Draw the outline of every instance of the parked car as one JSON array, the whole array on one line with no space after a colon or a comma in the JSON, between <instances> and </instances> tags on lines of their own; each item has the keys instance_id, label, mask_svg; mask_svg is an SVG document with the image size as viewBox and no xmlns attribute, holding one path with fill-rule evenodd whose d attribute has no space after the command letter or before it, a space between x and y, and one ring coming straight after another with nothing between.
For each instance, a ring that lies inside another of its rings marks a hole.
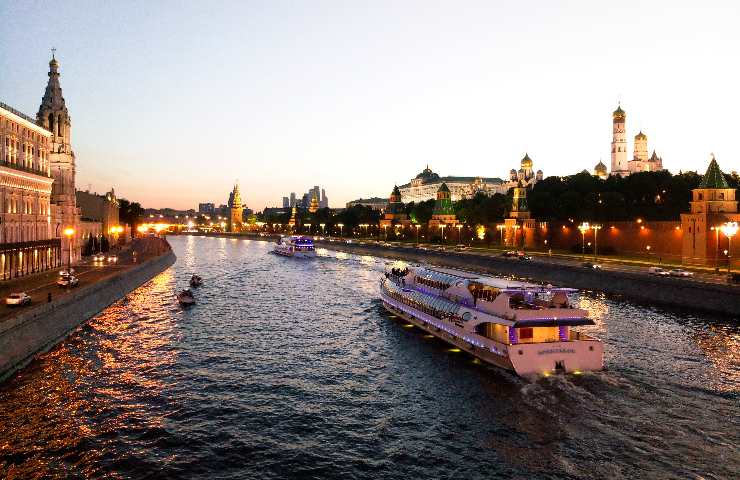
<instances>
[{"instance_id":1,"label":"parked car","mask_svg":"<svg viewBox=\"0 0 740 480\"><path fill-rule=\"evenodd\" d=\"M683 269L677 268L673 269L668 272L670 276L685 277L693 277L694 273Z\"/></svg>"},{"instance_id":2,"label":"parked car","mask_svg":"<svg viewBox=\"0 0 740 480\"><path fill-rule=\"evenodd\" d=\"M101 253L100 253L93 256L93 260L96 262L101 262L105 260L105 255Z\"/></svg>"},{"instance_id":3,"label":"parked car","mask_svg":"<svg viewBox=\"0 0 740 480\"><path fill-rule=\"evenodd\" d=\"M663 276L668 276L669 272L666 270L660 267L650 267L649 266L648 273L652 275Z\"/></svg>"},{"instance_id":4,"label":"parked car","mask_svg":"<svg viewBox=\"0 0 740 480\"><path fill-rule=\"evenodd\" d=\"M603 267L599 264L594 263L590 262L584 262L582 265L584 268L596 270L601 270L602 268Z\"/></svg>"},{"instance_id":5,"label":"parked car","mask_svg":"<svg viewBox=\"0 0 740 480\"><path fill-rule=\"evenodd\" d=\"M113 254L108 256L107 259L108 262L114 263L118 261L118 259L117 255Z\"/></svg>"},{"instance_id":6,"label":"parked car","mask_svg":"<svg viewBox=\"0 0 740 480\"><path fill-rule=\"evenodd\" d=\"M17 293L11 293L5 300L6 305L11 306L21 306L26 305L31 303L31 297L27 293L23 292L19 292Z\"/></svg>"},{"instance_id":7,"label":"parked car","mask_svg":"<svg viewBox=\"0 0 740 480\"><path fill-rule=\"evenodd\" d=\"M518 259L521 261L531 261L532 259L532 257L528 255L521 253L523 254L518 255Z\"/></svg>"},{"instance_id":8,"label":"parked car","mask_svg":"<svg viewBox=\"0 0 740 480\"><path fill-rule=\"evenodd\" d=\"M506 257L515 258L513 257L518 257L518 252L516 251L506 251L501 254L501 256Z\"/></svg>"}]
</instances>

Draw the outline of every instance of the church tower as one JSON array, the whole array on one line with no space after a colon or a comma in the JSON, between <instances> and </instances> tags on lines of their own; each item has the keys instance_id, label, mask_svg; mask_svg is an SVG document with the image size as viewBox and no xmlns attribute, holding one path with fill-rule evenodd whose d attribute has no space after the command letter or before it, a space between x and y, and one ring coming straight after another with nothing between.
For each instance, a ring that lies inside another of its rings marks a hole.
<instances>
[{"instance_id":1,"label":"church tower","mask_svg":"<svg viewBox=\"0 0 740 480\"><path fill-rule=\"evenodd\" d=\"M52 133L49 157L50 170L54 181L52 187L51 201L52 207L52 229L54 237L63 237L63 232L66 228L73 228L76 232L72 240L72 255L75 260L79 259L81 250L80 233L80 217L76 204L75 181L75 156L71 146L71 121L62 92L59 79L59 63L53 54L49 64L48 82L37 116L37 123ZM63 251L68 249L69 245L63 245ZM63 243L67 241L64 237Z\"/></svg>"},{"instance_id":2,"label":"church tower","mask_svg":"<svg viewBox=\"0 0 740 480\"><path fill-rule=\"evenodd\" d=\"M629 174L628 163L626 133L625 128L626 116L626 112L622 110L620 104L617 109L613 112L613 140L611 144L611 174L625 176Z\"/></svg>"},{"instance_id":3,"label":"church tower","mask_svg":"<svg viewBox=\"0 0 740 480\"><path fill-rule=\"evenodd\" d=\"M229 197L228 205L230 213L229 224L229 229L232 233L238 231L242 224L243 220L243 206L241 198L238 183L236 183Z\"/></svg>"}]
</instances>

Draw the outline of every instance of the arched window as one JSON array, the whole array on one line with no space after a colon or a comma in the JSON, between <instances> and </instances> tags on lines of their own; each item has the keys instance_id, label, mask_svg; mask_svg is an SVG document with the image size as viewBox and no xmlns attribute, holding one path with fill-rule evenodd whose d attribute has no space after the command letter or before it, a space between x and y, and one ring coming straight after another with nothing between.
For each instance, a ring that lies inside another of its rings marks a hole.
<instances>
[{"instance_id":1,"label":"arched window","mask_svg":"<svg viewBox=\"0 0 740 480\"><path fill-rule=\"evenodd\" d=\"M54 115L50 113L48 119L49 126L49 131L53 133L54 131Z\"/></svg>"},{"instance_id":2,"label":"arched window","mask_svg":"<svg viewBox=\"0 0 740 480\"><path fill-rule=\"evenodd\" d=\"M57 119L57 125L58 135L61 136L62 136L62 116L60 115Z\"/></svg>"}]
</instances>

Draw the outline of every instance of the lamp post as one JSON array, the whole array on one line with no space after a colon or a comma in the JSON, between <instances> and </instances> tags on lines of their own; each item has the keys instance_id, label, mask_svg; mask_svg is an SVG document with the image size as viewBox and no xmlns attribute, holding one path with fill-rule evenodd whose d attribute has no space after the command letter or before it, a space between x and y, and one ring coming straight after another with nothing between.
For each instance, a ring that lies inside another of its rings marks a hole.
<instances>
[{"instance_id":1,"label":"lamp post","mask_svg":"<svg viewBox=\"0 0 740 480\"><path fill-rule=\"evenodd\" d=\"M603 227L600 225L594 225L591 227L594 231L594 261L596 264L597 258L597 246L598 246L597 242L598 236L598 231Z\"/></svg>"},{"instance_id":2,"label":"lamp post","mask_svg":"<svg viewBox=\"0 0 740 480\"><path fill-rule=\"evenodd\" d=\"M500 231L501 243L502 247L504 244L504 233L505 225L501 224L497 224L496 228Z\"/></svg>"},{"instance_id":3,"label":"lamp post","mask_svg":"<svg viewBox=\"0 0 740 480\"><path fill-rule=\"evenodd\" d=\"M443 244L445 243L444 230L446 224L442 223L440 224L441 234L441 240Z\"/></svg>"},{"instance_id":4,"label":"lamp post","mask_svg":"<svg viewBox=\"0 0 740 480\"><path fill-rule=\"evenodd\" d=\"M458 244L462 244L461 237L461 232L463 225L461 224L456 225L456 227L458 230Z\"/></svg>"},{"instance_id":5,"label":"lamp post","mask_svg":"<svg viewBox=\"0 0 740 480\"><path fill-rule=\"evenodd\" d=\"M589 224L588 222L584 222L578 226L578 228L582 235L582 260L585 260L585 234L590 228Z\"/></svg>"},{"instance_id":6,"label":"lamp post","mask_svg":"<svg viewBox=\"0 0 740 480\"><path fill-rule=\"evenodd\" d=\"M711 231L715 231L716 240L715 255L715 271L719 273L719 238L720 226L713 226L709 228Z\"/></svg>"},{"instance_id":7,"label":"lamp post","mask_svg":"<svg viewBox=\"0 0 740 480\"><path fill-rule=\"evenodd\" d=\"M73 234L74 236L75 231L73 228L69 227L62 231L67 238L68 242L68 273L71 272L71 263L72 239Z\"/></svg>"},{"instance_id":8,"label":"lamp post","mask_svg":"<svg viewBox=\"0 0 740 480\"><path fill-rule=\"evenodd\" d=\"M728 248L727 252L728 262L728 274L731 273L731 252L731 242L733 235L737 234L738 228L738 222L726 222L722 227L722 231L724 235L728 238Z\"/></svg>"},{"instance_id":9,"label":"lamp post","mask_svg":"<svg viewBox=\"0 0 740 480\"><path fill-rule=\"evenodd\" d=\"M340 239L342 236L342 231L344 224L340 223L336 225L340 228Z\"/></svg>"},{"instance_id":10,"label":"lamp post","mask_svg":"<svg viewBox=\"0 0 740 480\"><path fill-rule=\"evenodd\" d=\"M516 251L517 249L517 232L520 227L518 224L514 224L513 226L512 224L513 234L512 245Z\"/></svg>"},{"instance_id":11,"label":"lamp post","mask_svg":"<svg viewBox=\"0 0 740 480\"><path fill-rule=\"evenodd\" d=\"M421 225L419 224L415 224L414 226L416 230L416 240L417 246L419 243L419 231L421 227Z\"/></svg>"},{"instance_id":12,"label":"lamp post","mask_svg":"<svg viewBox=\"0 0 740 480\"><path fill-rule=\"evenodd\" d=\"M326 224L324 223L320 223L322 224L319 224L321 228L322 232L322 236L324 233L324 229Z\"/></svg>"},{"instance_id":13,"label":"lamp post","mask_svg":"<svg viewBox=\"0 0 740 480\"><path fill-rule=\"evenodd\" d=\"M312 225L311 223L307 223L305 224L304 224L308 231L309 236L311 233L311 229Z\"/></svg>"}]
</instances>

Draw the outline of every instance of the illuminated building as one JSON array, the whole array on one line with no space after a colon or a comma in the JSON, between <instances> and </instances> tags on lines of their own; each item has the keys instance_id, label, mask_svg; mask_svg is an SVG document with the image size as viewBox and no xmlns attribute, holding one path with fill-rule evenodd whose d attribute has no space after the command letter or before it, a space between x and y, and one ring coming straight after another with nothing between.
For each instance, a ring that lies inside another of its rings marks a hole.
<instances>
[{"instance_id":1,"label":"illuminated building","mask_svg":"<svg viewBox=\"0 0 740 480\"><path fill-rule=\"evenodd\" d=\"M713 154L709 166L698 188L692 190L692 197L690 213L681 214L681 227L683 231L682 259L683 263L692 264L718 265L727 260L724 251L729 243L721 232L721 226L727 222L740 222L740 215L736 198L736 190L729 186ZM733 245L732 257L737 261L737 248Z\"/></svg>"},{"instance_id":2,"label":"illuminated building","mask_svg":"<svg viewBox=\"0 0 740 480\"><path fill-rule=\"evenodd\" d=\"M228 204L229 214L229 231L234 232L240 230L243 220L243 211L244 209L240 194L238 183L237 182L229 196Z\"/></svg>"},{"instance_id":3,"label":"illuminated building","mask_svg":"<svg viewBox=\"0 0 740 480\"><path fill-rule=\"evenodd\" d=\"M633 173L637 173L647 171L658 171L663 170L662 157L661 159L654 150L652 155L648 158L647 136L641 131L634 137L633 159L628 161L627 153L628 147L626 137L626 112L619 106L613 113L613 139L611 145L611 174L614 175L626 176Z\"/></svg>"},{"instance_id":4,"label":"illuminated building","mask_svg":"<svg viewBox=\"0 0 740 480\"><path fill-rule=\"evenodd\" d=\"M448 226L453 226L459 223L457 219L452 201L450 189L447 187L446 183L442 183L437 192L433 214L429 222L429 227L432 228Z\"/></svg>"},{"instance_id":5,"label":"illuminated building","mask_svg":"<svg viewBox=\"0 0 740 480\"><path fill-rule=\"evenodd\" d=\"M401 194L398 186L394 186L394 187L388 201L387 207L385 211L384 216L380 221L380 226L385 227L394 225L401 225L405 226L411 223L407 215L404 211L404 206L401 200Z\"/></svg>"}]
</instances>

